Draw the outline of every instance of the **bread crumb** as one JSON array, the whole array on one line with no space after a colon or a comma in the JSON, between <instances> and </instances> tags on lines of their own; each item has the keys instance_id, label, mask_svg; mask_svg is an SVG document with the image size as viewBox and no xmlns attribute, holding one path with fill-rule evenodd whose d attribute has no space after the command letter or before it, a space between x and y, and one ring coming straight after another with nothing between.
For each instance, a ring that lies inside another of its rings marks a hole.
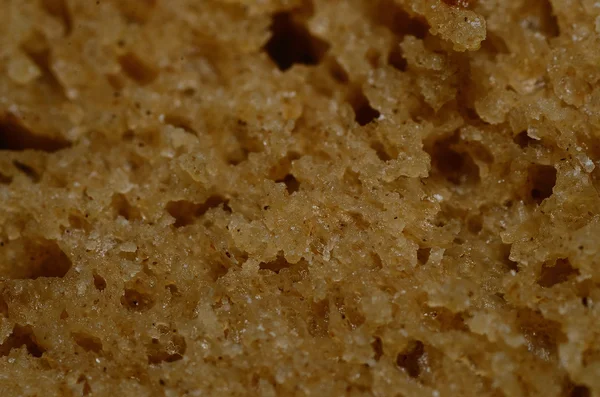
<instances>
[{"instance_id":1,"label":"bread crumb","mask_svg":"<svg viewBox=\"0 0 600 397\"><path fill-rule=\"evenodd\" d=\"M46 395L393 396L586 396L600 394L597 303L600 299L600 136L600 65L597 4L587 1L364 0L90 1L0 1L0 66L0 323L0 388L3 396Z\"/></svg>"}]
</instances>

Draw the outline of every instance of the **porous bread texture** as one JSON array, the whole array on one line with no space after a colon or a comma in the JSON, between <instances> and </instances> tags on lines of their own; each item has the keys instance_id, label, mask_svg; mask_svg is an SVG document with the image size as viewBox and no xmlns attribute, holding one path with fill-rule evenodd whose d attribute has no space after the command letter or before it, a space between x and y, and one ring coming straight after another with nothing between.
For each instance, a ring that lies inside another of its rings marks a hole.
<instances>
[{"instance_id":1,"label":"porous bread texture","mask_svg":"<svg viewBox=\"0 0 600 397\"><path fill-rule=\"evenodd\" d=\"M594 0L135 0L1 0L0 34L0 384L1 396L574 396L600 396L600 9Z\"/></svg>"}]
</instances>

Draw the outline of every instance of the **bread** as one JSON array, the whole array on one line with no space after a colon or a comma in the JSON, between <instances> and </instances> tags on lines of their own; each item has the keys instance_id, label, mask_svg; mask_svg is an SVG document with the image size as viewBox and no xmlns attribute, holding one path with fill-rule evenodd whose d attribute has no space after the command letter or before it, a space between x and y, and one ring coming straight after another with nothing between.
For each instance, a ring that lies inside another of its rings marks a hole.
<instances>
[{"instance_id":1,"label":"bread","mask_svg":"<svg viewBox=\"0 0 600 397\"><path fill-rule=\"evenodd\" d=\"M0 389L5 396L600 396L600 168L600 9L594 1L544 0L0 0L0 233Z\"/></svg>"}]
</instances>

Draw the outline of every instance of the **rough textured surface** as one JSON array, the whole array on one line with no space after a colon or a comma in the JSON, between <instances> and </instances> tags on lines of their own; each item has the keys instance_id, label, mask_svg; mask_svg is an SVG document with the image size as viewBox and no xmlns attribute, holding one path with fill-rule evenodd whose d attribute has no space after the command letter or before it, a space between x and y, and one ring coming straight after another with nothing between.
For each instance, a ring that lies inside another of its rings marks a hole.
<instances>
[{"instance_id":1,"label":"rough textured surface","mask_svg":"<svg viewBox=\"0 0 600 397\"><path fill-rule=\"evenodd\" d=\"M600 6L593 0L127 0L0 0L0 247L0 388L3 396L206 396L600 396Z\"/></svg>"}]
</instances>

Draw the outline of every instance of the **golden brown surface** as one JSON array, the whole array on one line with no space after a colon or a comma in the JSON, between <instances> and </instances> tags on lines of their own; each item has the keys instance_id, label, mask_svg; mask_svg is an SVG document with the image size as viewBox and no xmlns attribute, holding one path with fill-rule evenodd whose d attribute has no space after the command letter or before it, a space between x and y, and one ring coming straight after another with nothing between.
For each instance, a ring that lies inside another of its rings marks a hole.
<instances>
[{"instance_id":1,"label":"golden brown surface","mask_svg":"<svg viewBox=\"0 0 600 397\"><path fill-rule=\"evenodd\" d=\"M595 0L89 0L0 0L0 388L2 396L244 396L600 396L600 6Z\"/></svg>"}]
</instances>

